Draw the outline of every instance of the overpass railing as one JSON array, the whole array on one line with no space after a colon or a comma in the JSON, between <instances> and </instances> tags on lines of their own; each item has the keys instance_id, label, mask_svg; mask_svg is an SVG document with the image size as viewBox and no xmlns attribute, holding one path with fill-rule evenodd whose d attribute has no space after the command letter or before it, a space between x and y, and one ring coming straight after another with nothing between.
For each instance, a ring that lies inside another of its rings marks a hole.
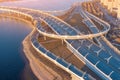
<instances>
[{"instance_id":1,"label":"overpass railing","mask_svg":"<svg viewBox=\"0 0 120 80\"><path fill-rule=\"evenodd\" d=\"M35 49L37 51L41 54L47 58L51 61L53 62L60 67L71 74L75 75L76 76L81 80L85 79L83 80L89 80L89 75L88 74L84 74L83 72L78 69L73 65L72 64L67 62L63 59L55 55L49 51L44 48L36 39L35 35L34 34L31 38L31 43L32 45Z\"/></svg>"},{"instance_id":2,"label":"overpass railing","mask_svg":"<svg viewBox=\"0 0 120 80\"><path fill-rule=\"evenodd\" d=\"M100 36L107 33L107 31L102 32L94 34L82 35L75 35L73 36L69 35L71 36L67 35L61 35L57 34L59 35L54 35L48 34L44 32L38 31L41 33L44 35L49 36L47 37L53 37L51 38L55 37L53 38L66 39L85 39L95 37ZM67 26L73 28L71 26L60 19L53 16L47 13L42 12L42 11L30 9L24 8L20 8L26 10L35 11L36 13L36 11L41 14L45 13L43 14L50 16L51 16L51 17L56 19L61 22L67 25L69 25ZM7 10L11 9L12 9L12 8L6 7L0 7L0 9L9 9ZM15 9L16 10L18 8L14 8L13 7L13 11ZM43 33L44 33L45 34L43 34ZM50 36L50 35L51 35L52 36Z\"/></svg>"}]
</instances>

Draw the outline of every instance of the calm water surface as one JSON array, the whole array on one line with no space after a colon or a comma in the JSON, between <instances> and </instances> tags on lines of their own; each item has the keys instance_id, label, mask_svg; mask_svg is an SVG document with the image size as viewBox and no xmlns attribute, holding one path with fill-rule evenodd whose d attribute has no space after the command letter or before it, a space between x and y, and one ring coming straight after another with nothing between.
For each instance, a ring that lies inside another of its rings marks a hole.
<instances>
[{"instance_id":1,"label":"calm water surface","mask_svg":"<svg viewBox=\"0 0 120 80\"><path fill-rule=\"evenodd\" d=\"M21 74L24 68L25 64L23 60L22 55L19 53L22 53L22 42L25 37L31 32L31 30L27 24L18 20L16 21L17 20L7 19L0 19L0 80L21 80ZM24 7L36 9L45 10L60 10L67 9L75 2L82 1L86 1L84 0L21 0L23 1L13 2L8 2L0 3L0 6L11 6Z\"/></svg>"},{"instance_id":2,"label":"calm water surface","mask_svg":"<svg viewBox=\"0 0 120 80\"><path fill-rule=\"evenodd\" d=\"M30 31L31 33L31 28L28 27L30 26L25 23L17 20L7 19L0 18L0 80L20 80L20 77L25 64L24 62L21 54L22 50L22 44L21 44L23 40L28 34Z\"/></svg>"}]
</instances>

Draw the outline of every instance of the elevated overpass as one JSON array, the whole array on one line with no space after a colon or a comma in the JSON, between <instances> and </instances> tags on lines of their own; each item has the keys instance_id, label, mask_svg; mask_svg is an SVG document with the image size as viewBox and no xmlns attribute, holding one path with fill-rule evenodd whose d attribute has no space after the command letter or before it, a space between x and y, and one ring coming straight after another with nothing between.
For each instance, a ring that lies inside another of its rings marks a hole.
<instances>
[{"instance_id":1,"label":"elevated overpass","mask_svg":"<svg viewBox=\"0 0 120 80\"><path fill-rule=\"evenodd\" d=\"M0 10L9 10L7 11L14 10L20 12L22 12L28 14L32 16L35 21L36 19L37 24L36 22L37 26L37 30L40 31L38 32L44 35L45 36L51 37L54 38L63 39L61 40L68 39L86 39L100 36L106 34L109 30L109 28L106 29L98 32L96 33L90 34L84 35L86 34L81 34L81 32L80 32L74 28L70 25L58 18L54 16L49 14L42 11L30 9L24 8L19 8L13 7L15 8L11 7L0 7ZM50 28L54 31L55 31L56 34L54 34L48 33L42 30L41 29L39 21L38 23L37 20L41 20L41 19L48 24ZM105 26L108 27L110 26Z\"/></svg>"},{"instance_id":2,"label":"elevated overpass","mask_svg":"<svg viewBox=\"0 0 120 80\"><path fill-rule=\"evenodd\" d=\"M69 73L73 76L77 77L77 79L84 80L88 80L89 79L89 75L81 71L73 65L72 64L65 61L64 59L60 58L52 53L46 49L41 45L39 43L37 40L37 38L39 33L38 31L36 35L34 35L34 31L36 30L36 26L33 31L30 33L32 34L31 37L31 43L32 45L35 49L37 51L51 61L61 68ZM8 10L4 9L3 11L1 8L0 12L0 16L9 17L20 19L22 20L31 22L31 24L35 25L33 22L34 20L31 16L22 12L20 12L13 10Z\"/></svg>"},{"instance_id":3,"label":"elevated overpass","mask_svg":"<svg viewBox=\"0 0 120 80\"><path fill-rule=\"evenodd\" d=\"M119 73L119 66L113 66L113 65L114 61L119 62L119 61L115 59L109 54L104 54L105 50L102 48L101 50L101 47L97 46L90 41L88 40L85 41L85 43L83 43L84 41L85 40L81 41L81 39L87 39L96 37L101 36L105 34L109 31L110 26L107 24L103 24L106 28L103 29L105 30L94 32L96 33L86 35L82 34L74 28L68 24L56 17L42 11L35 10L23 8L19 8L5 7L0 7L0 13L5 14L7 12L9 14L17 13L16 17L21 17L21 15L24 16L25 19L30 20L30 21L37 26L35 27L38 32L43 35L46 36L54 38L62 39L66 42L69 49L74 52L75 56L76 55L85 62L87 66L88 66L97 72L99 72L96 74L100 74L103 79L110 80L114 79L116 75L118 76L117 80L118 79L120 78ZM41 26L41 21L43 21L56 33L49 33L44 30ZM45 48L40 45L38 46L38 45L36 46L35 40L32 40L33 47L34 46L37 50L38 52L38 47L43 47L41 48ZM82 79L81 77L83 77L84 79L87 78L82 76L77 74L73 70L69 70L70 72L72 71L72 73ZM62 65L63 68L63 65L65 70L66 68L64 67L68 64L62 60L64 62L57 62L61 64L58 65ZM55 56L51 54L53 53L50 53L46 54L48 57L55 58ZM90 27L91 24L88 19L86 23ZM73 69L77 70L75 67L71 66L72 68ZM61 61L61 59L56 59L57 61ZM16 15L9 15L14 17ZM104 65L104 68L100 67L103 65ZM70 67L69 69L70 65L67 70L71 69ZM64 65L60 63L65 63L65 65ZM65 40L65 39L69 39L70 40ZM78 42L78 44L75 43ZM86 42L86 45L83 44L85 44ZM113 67L111 68L112 65ZM42 51L41 49L40 51ZM34 38L34 35L33 36ZM77 39L79 40L76 40ZM53 59L52 60L53 62ZM105 60L102 60L103 59ZM116 68L118 69L115 69Z\"/></svg>"}]
</instances>

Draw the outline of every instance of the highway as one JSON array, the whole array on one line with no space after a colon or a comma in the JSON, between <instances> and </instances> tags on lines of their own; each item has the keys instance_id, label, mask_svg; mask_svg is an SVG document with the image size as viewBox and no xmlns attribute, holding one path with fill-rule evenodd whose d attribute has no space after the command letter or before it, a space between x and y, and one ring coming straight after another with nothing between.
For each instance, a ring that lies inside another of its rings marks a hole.
<instances>
[{"instance_id":1,"label":"highway","mask_svg":"<svg viewBox=\"0 0 120 80\"><path fill-rule=\"evenodd\" d=\"M86 12L84 12L81 8L77 7L81 4L76 4L77 8L78 8L81 10L78 10L80 14L84 19L83 23L84 22L86 24L93 34L89 34L85 35L80 33L77 29L73 28L73 27L62 20L50 14L46 13L42 11L29 9L25 8L5 7L0 7L0 13L3 14L7 14L5 13L11 14L16 13L16 18L17 17L23 16L25 19L29 20L34 23L35 27L36 31L37 29L38 34L42 34L42 35L63 40L67 43L67 47L77 56L86 63L87 66L97 74L101 77L106 80L119 80L120 78L120 60L113 55L114 54L119 53L119 51L114 48L113 47L112 45L108 45L108 43L104 38L106 37L102 36L107 33L109 31L110 27L107 23L99 19L100 24L104 26L104 30L100 31L99 31L94 23L89 19L92 18L99 20L96 17L88 15L90 14ZM67 62L63 59L58 57L49 51L47 50L40 44L38 42L36 39L36 35L32 35L31 38L31 43L36 50L40 52L40 54L41 54L48 58L48 59L56 64L68 72L72 74L73 74L81 79L90 80L91 78L89 75L89 74L84 73L78 69L73 65ZM56 33L49 33L42 27L41 26L41 21L44 21L51 29L51 30ZM96 38L102 46L96 44L90 39L88 38ZM15 15L10 15L14 17ZM112 46L112 48L110 47Z\"/></svg>"},{"instance_id":2,"label":"highway","mask_svg":"<svg viewBox=\"0 0 120 80\"><path fill-rule=\"evenodd\" d=\"M47 58L51 61L55 63L56 65L60 67L64 70L68 72L73 75L77 76L80 80L84 80L82 79L87 80L88 80L89 76L88 74L84 73L77 68L73 65L72 64L65 61L64 59L60 58L52 53L46 49L41 45L38 43L37 38L39 33L39 31L37 35L32 35L31 38L31 43L32 45L35 49L37 51L41 54ZM0 12L3 16L3 14L6 14L6 12L8 13L7 16L10 17L8 16L12 17L11 16L19 18L17 19L22 18L22 19L25 18L26 20L26 17L29 22L29 19L32 19L30 20L32 23L33 19L33 18L30 17L32 16L25 14L24 14L21 12L16 11L12 10L8 10L11 12L8 12L6 10L2 10L2 8ZM16 15L12 16L14 15L11 15L12 12L12 14L16 13ZM24 17L21 17L22 16Z\"/></svg>"},{"instance_id":3,"label":"highway","mask_svg":"<svg viewBox=\"0 0 120 80\"><path fill-rule=\"evenodd\" d=\"M40 33L46 36L54 38L63 39L63 40L66 39L84 39L96 37L106 34L109 30L109 29L108 27L106 31L106 29L95 33L96 34L90 34L84 35L86 34L81 34L77 29L73 28L73 27L62 20L54 16L49 14L42 11L29 9L25 8L6 7L0 7L0 9L8 10L10 10L8 9L13 10L25 13L33 16L35 20L39 20L37 19L40 18L46 22L47 24L48 22L49 27L53 29L51 30L55 30L53 31L57 33L55 34L51 34L46 32L46 31L39 30L39 28L40 30L41 29L40 26L40 25L37 26ZM95 26L91 27L94 28L94 27ZM37 23L39 24L41 23Z\"/></svg>"},{"instance_id":4,"label":"highway","mask_svg":"<svg viewBox=\"0 0 120 80\"><path fill-rule=\"evenodd\" d=\"M77 52L74 54L78 56L81 58L83 58L83 59L87 64L88 62L88 66L95 72L99 75L104 74L104 76L100 76L104 78L102 79L109 80L119 80L120 78L120 74L119 70L120 68L120 64L116 64L119 63L120 62L119 57L118 55L116 57L116 53L117 54L120 54L120 51L116 49L113 45L111 45L107 39L106 40L104 36L99 36L101 37L96 37L94 38L98 40L97 41L102 45L97 45L91 40L68 40L66 41L70 43L69 48L70 46L73 51L73 52ZM97 29L95 30L90 27L95 25L91 22L90 18L94 19L96 21L100 24L103 25L104 29L109 28L110 30L110 27L108 23L105 22L101 20L89 13L84 11L81 7L79 3L76 4L76 5L78 9L78 11L77 12L81 14L84 19L90 22L86 22L89 23L88 26L93 33L96 33L98 31L97 28L98 27L93 27ZM109 26L109 27L107 27L105 26ZM117 76L117 77L115 76L116 74ZM117 63L115 63L116 61ZM92 66L94 67L91 67Z\"/></svg>"}]
</instances>

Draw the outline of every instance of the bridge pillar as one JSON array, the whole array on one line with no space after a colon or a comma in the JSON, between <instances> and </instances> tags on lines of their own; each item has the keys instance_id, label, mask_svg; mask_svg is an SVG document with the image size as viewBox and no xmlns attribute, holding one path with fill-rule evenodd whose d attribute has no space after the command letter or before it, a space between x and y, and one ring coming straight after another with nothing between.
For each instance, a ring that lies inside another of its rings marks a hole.
<instances>
[{"instance_id":1,"label":"bridge pillar","mask_svg":"<svg viewBox=\"0 0 120 80\"><path fill-rule=\"evenodd\" d=\"M44 40L46 40L46 36L44 36Z\"/></svg>"},{"instance_id":2,"label":"bridge pillar","mask_svg":"<svg viewBox=\"0 0 120 80\"><path fill-rule=\"evenodd\" d=\"M18 13L18 18L20 15L20 13Z\"/></svg>"},{"instance_id":3,"label":"bridge pillar","mask_svg":"<svg viewBox=\"0 0 120 80\"><path fill-rule=\"evenodd\" d=\"M62 38L62 46L64 44L64 40Z\"/></svg>"},{"instance_id":4,"label":"bridge pillar","mask_svg":"<svg viewBox=\"0 0 120 80\"><path fill-rule=\"evenodd\" d=\"M25 16L25 20L27 18L26 14Z\"/></svg>"},{"instance_id":5,"label":"bridge pillar","mask_svg":"<svg viewBox=\"0 0 120 80\"><path fill-rule=\"evenodd\" d=\"M105 37L107 37L107 34L104 34ZM101 36L103 36L102 34Z\"/></svg>"},{"instance_id":6,"label":"bridge pillar","mask_svg":"<svg viewBox=\"0 0 120 80\"><path fill-rule=\"evenodd\" d=\"M9 16L11 13L9 10L8 12Z\"/></svg>"},{"instance_id":7,"label":"bridge pillar","mask_svg":"<svg viewBox=\"0 0 120 80\"><path fill-rule=\"evenodd\" d=\"M93 37L89 37L90 40L93 40Z\"/></svg>"}]
</instances>

